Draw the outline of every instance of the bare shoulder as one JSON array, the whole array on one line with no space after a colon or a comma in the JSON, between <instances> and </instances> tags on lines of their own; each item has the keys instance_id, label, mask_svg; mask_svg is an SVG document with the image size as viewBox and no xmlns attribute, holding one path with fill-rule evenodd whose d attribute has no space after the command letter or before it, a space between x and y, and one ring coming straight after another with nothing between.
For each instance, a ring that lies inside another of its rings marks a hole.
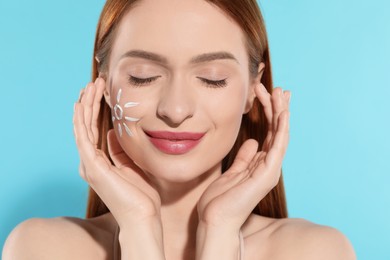
<instances>
[{"instance_id":1,"label":"bare shoulder","mask_svg":"<svg viewBox=\"0 0 390 260\"><path fill-rule=\"evenodd\" d=\"M249 243L245 248L248 253L246 259L301 259L299 260L312 259L352 260L356 259L355 253L351 244L346 236L336 229L328 226L319 225L303 219L290 218L280 219L265 218L260 216L253 216L251 222L251 230L245 237L245 243ZM260 251L259 242L261 246L262 251Z\"/></svg>"},{"instance_id":2,"label":"bare shoulder","mask_svg":"<svg viewBox=\"0 0 390 260\"><path fill-rule=\"evenodd\" d=\"M352 245L346 236L336 229L328 226L315 224L303 219L283 219L278 221L279 222L275 227L271 236L271 240L276 244L280 243L285 246L286 250L298 259L316 259L351 260L356 258Z\"/></svg>"},{"instance_id":3,"label":"bare shoulder","mask_svg":"<svg viewBox=\"0 0 390 260\"><path fill-rule=\"evenodd\" d=\"M17 225L9 235L5 243L2 254L2 259L6 260L37 259L109 259L113 237L110 227L106 226L101 226L102 218L90 219L84 219L69 217L59 217L57 218L35 218L29 219Z\"/></svg>"}]
</instances>

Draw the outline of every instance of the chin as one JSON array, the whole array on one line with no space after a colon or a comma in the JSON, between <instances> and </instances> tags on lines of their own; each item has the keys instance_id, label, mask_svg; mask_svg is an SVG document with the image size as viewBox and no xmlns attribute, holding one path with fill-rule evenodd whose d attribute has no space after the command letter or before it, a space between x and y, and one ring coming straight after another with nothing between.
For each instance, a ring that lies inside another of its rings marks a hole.
<instances>
[{"instance_id":1,"label":"chin","mask_svg":"<svg viewBox=\"0 0 390 260\"><path fill-rule=\"evenodd\" d=\"M182 161L178 162L165 163L157 165L150 165L146 168L141 167L144 171L149 177L149 178L153 178L167 182L174 183L186 183L194 181L200 182L204 179L213 174L217 175L221 175L220 167L221 163L219 162L215 165L208 167L204 163L200 162L195 162L191 163Z\"/></svg>"}]
</instances>

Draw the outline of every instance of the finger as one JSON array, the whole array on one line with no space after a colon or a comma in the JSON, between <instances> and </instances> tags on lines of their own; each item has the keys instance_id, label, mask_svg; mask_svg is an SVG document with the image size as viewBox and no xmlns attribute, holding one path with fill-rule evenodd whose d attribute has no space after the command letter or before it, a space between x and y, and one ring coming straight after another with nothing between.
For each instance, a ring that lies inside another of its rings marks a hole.
<instances>
[{"instance_id":1,"label":"finger","mask_svg":"<svg viewBox=\"0 0 390 260\"><path fill-rule=\"evenodd\" d=\"M268 136L267 141L267 151L269 150L274 138L275 138L275 134L278 128L279 117L282 111L288 109L288 101L282 89L282 88L279 87L274 89L271 100L272 100L273 113L272 124L272 129L273 133ZM286 90L286 96L288 92Z\"/></svg>"},{"instance_id":2,"label":"finger","mask_svg":"<svg viewBox=\"0 0 390 260\"><path fill-rule=\"evenodd\" d=\"M284 96L282 88L278 87L273 90L273 91L271 99L272 101L273 115L272 122L273 130L275 133L278 127L278 118L281 112L285 109L286 109L284 100Z\"/></svg>"},{"instance_id":3,"label":"finger","mask_svg":"<svg viewBox=\"0 0 390 260\"><path fill-rule=\"evenodd\" d=\"M75 110L73 122L74 124L74 132L77 146L78 146L80 154L81 159L85 162L85 159L86 155L89 155L91 159L93 154L94 156L94 149L90 141L84 121L84 106L80 103L75 103Z\"/></svg>"},{"instance_id":4,"label":"finger","mask_svg":"<svg viewBox=\"0 0 390 260\"><path fill-rule=\"evenodd\" d=\"M85 88L81 89L80 92L79 97L77 102L81 103L81 101L85 91Z\"/></svg>"},{"instance_id":5,"label":"finger","mask_svg":"<svg viewBox=\"0 0 390 260\"><path fill-rule=\"evenodd\" d=\"M290 106L291 92L292 91L286 90L284 92L284 97L287 104L286 106L288 107Z\"/></svg>"},{"instance_id":6,"label":"finger","mask_svg":"<svg viewBox=\"0 0 390 260\"><path fill-rule=\"evenodd\" d=\"M75 103L74 128L76 142L78 149L80 157L81 162L81 175L85 177L84 179L93 187L99 183L104 183L108 179L106 172L115 170L111 163L105 154L101 151L97 151L89 139L86 127L84 121L84 106L80 103Z\"/></svg>"},{"instance_id":7,"label":"finger","mask_svg":"<svg viewBox=\"0 0 390 260\"><path fill-rule=\"evenodd\" d=\"M289 123L290 113L288 110L284 110L281 114L279 118L278 127L276 134L271 147L265 158L265 167L271 170L269 172L279 171L282 166L282 162L287 149L289 138Z\"/></svg>"},{"instance_id":8,"label":"finger","mask_svg":"<svg viewBox=\"0 0 390 260\"><path fill-rule=\"evenodd\" d=\"M97 164L96 160L98 156L96 150L90 140L87 131L84 120L84 106L80 103L75 103L74 127L75 138L83 168L85 170L91 166ZM104 162L105 168L108 169L110 164L106 163L110 161L104 157L101 152L100 156ZM91 173L86 173L90 175ZM95 174L94 170L93 174Z\"/></svg>"},{"instance_id":9,"label":"finger","mask_svg":"<svg viewBox=\"0 0 390 260\"><path fill-rule=\"evenodd\" d=\"M241 210L244 211L251 211L259 201L263 199L277 184L280 178L280 168L286 149L288 141L288 125L289 111L287 110L281 112L279 119L277 132L276 133L275 138L269 153L261 152L256 153L253 159L257 159L253 166L253 173L247 176L231 189L226 190L225 197L228 197L231 202L233 200L244 203L236 203L244 205ZM252 165L253 160L250 164Z\"/></svg>"},{"instance_id":10,"label":"finger","mask_svg":"<svg viewBox=\"0 0 390 260\"><path fill-rule=\"evenodd\" d=\"M266 155L263 151L254 156L259 158L254 166L255 168L250 178L247 178L238 185L236 189L237 194L240 194L239 199L245 201L249 208L249 205L254 207L270 190L276 186L280 178L280 170L282 162L286 149L288 141L288 125L289 112L287 109L281 113L278 125L279 127L276 133L274 141L270 150ZM264 163L258 162L264 159Z\"/></svg>"},{"instance_id":11,"label":"finger","mask_svg":"<svg viewBox=\"0 0 390 260\"><path fill-rule=\"evenodd\" d=\"M252 173L255 168L257 168L258 165L260 161L262 161L264 159L266 152L262 151L259 152L258 151L249 165L249 167L248 165L249 173Z\"/></svg>"},{"instance_id":12,"label":"finger","mask_svg":"<svg viewBox=\"0 0 390 260\"><path fill-rule=\"evenodd\" d=\"M85 176L85 179L89 184L107 205L115 205L119 200L123 199L123 195L115 191L128 190L128 185L129 182L124 179L125 174L111 164L103 151L95 149L88 138L88 134L84 122L84 113L82 104L76 102L75 109L74 125L76 136L76 141L79 149L81 160L83 163L81 170L81 174ZM141 184L140 188L133 186L137 189L130 190L136 195L142 193L140 189L146 189L151 187L146 184ZM115 186L115 190L111 189Z\"/></svg>"},{"instance_id":13,"label":"finger","mask_svg":"<svg viewBox=\"0 0 390 260\"><path fill-rule=\"evenodd\" d=\"M252 139L248 139L243 143L238 152L236 156L232 165L227 173L228 174L233 173L238 173L243 171L246 170L253 159L257 152L258 147L258 143L256 140Z\"/></svg>"},{"instance_id":14,"label":"finger","mask_svg":"<svg viewBox=\"0 0 390 260\"><path fill-rule=\"evenodd\" d=\"M267 151L271 141L273 133L273 109L272 105L271 96L266 89L263 84L259 84L257 88L255 88L255 92L257 97L261 103L266 117L268 127L267 128L267 134L262 146L262 151Z\"/></svg>"},{"instance_id":15,"label":"finger","mask_svg":"<svg viewBox=\"0 0 390 260\"><path fill-rule=\"evenodd\" d=\"M263 107L264 112L267 120L268 126L271 127L272 125L273 110L272 105L271 96L268 92L264 85L260 83L256 89L255 87L255 92L257 97L261 103Z\"/></svg>"},{"instance_id":16,"label":"finger","mask_svg":"<svg viewBox=\"0 0 390 260\"><path fill-rule=\"evenodd\" d=\"M93 143L95 147L97 147L99 135L98 122L98 117L99 117L101 101L105 87L105 82L102 78L98 78L95 83L96 91L95 96L93 102L91 124L91 129L93 137Z\"/></svg>"},{"instance_id":17,"label":"finger","mask_svg":"<svg viewBox=\"0 0 390 260\"><path fill-rule=\"evenodd\" d=\"M73 126L74 124L73 131L80 158L79 170L79 174L84 180L88 181L88 179L86 173L85 166L83 162L85 159L84 151L85 147L85 143L84 136L82 129L83 119L84 121L84 116L82 110L82 103L78 102L74 104L74 105ZM78 99L82 99L82 94L80 94L80 98Z\"/></svg>"},{"instance_id":18,"label":"finger","mask_svg":"<svg viewBox=\"0 0 390 260\"><path fill-rule=\"evenodd\" d=\"M122 148L119 142L115 133L114 129L110 129L107 134L108 148L110 156L115 165L119 170L117 172L121 177L129 182L134 184L138 183L139 188L146 190L151 188L150 180L147 177L143 172L126 153ZM125 172L120 170L126 167Z\"/></svg>"},{"instance_id":19,"label":"finger","mask_svg":"<svg viewBox=\"0 0 390 260\"><path fill-rule=\"evenodd\" d=\"M88 83L86 87L85 93L81 101L82 106L83 104L84 110L84 123L87 129L88 137L91 141L92 143L94 139L91 128L92 114L92 106L96 90L96 88L93 83Z\"/></svg>"}]
</instances>

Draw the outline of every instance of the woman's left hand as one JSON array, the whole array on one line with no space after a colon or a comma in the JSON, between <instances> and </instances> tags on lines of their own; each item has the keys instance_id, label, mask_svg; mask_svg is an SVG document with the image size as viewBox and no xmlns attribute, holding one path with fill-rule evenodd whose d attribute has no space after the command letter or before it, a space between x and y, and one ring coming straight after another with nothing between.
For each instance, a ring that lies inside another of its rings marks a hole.
<instances>
[{"instance_id":1,"label":"woman's left hand","mask_svg":"<svg viewBox=\"0 0 390 260\"><path fill-rule=\"evenodd\" d=\"M277 184L280 178L282 163L287 148L289 137L289 102L291 93L275 87L272 97L261 83L255 90L257 97L263 105L269 128L267 135L262 147L261 151L258 151L258 142L252 139L246 141L240 149L231 167L207 188L198 202L198 211L200 224L215 229L225 230L228 229L235 233L239 232L241 227L251 213L254 208Z\"/></svg>"}]
</instances>

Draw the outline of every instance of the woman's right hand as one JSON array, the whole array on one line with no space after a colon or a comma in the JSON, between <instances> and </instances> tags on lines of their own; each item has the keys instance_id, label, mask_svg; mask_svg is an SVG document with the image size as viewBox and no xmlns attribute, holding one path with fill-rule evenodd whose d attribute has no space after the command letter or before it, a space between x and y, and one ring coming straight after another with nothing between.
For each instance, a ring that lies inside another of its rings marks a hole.
<instances>
[{"instance_id":1,"label":"woman's right hand","mask_svg":"<svg viewBox=\"0 0 390 260\"><path fill-rule=\"evenodd\" d=\"M80 175L94 190L104 202L111 212L122 230L125 225L138 225L145 221L160 219L160 198L158 192L150 185L141 169L138 168L122 149L117 139L113 129L108 131L107 138L110 157L114 163L114 166L103 151L97 148L99 134L99 130L97 124L101 101L105 87L105 80L98 77L94 83L89 83L86 88L81 90L79 102L75 103L73 123L76 142L80 157Z\"/></svg>"}]
</instances>

